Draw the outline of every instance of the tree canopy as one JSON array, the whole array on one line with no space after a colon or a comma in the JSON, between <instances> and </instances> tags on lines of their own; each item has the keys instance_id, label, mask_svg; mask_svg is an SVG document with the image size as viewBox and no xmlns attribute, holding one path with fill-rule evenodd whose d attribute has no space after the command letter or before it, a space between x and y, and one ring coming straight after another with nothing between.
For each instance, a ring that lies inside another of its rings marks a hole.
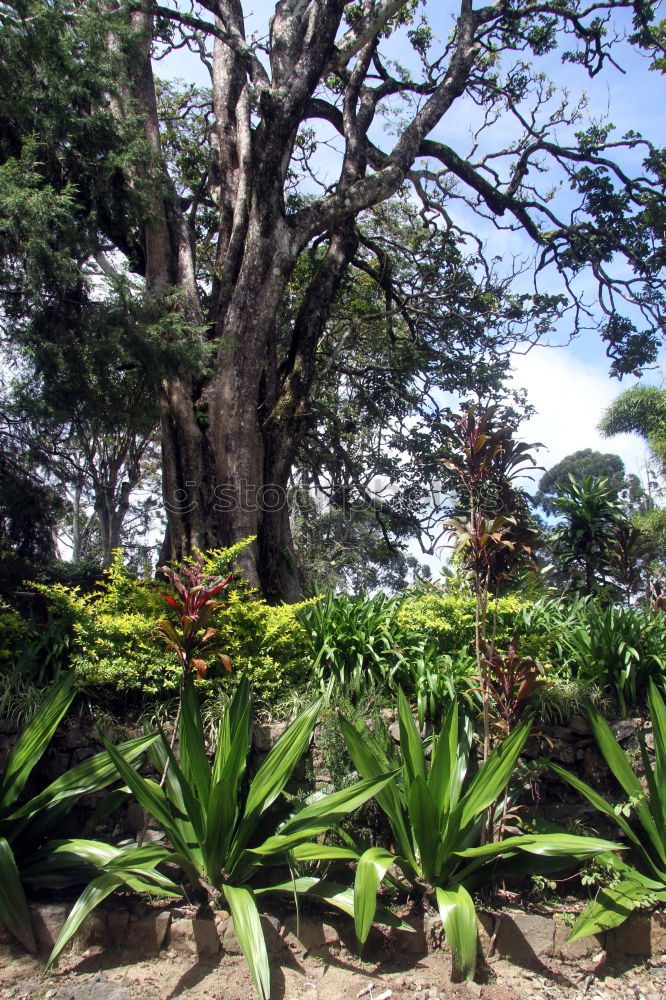
<instances>
[{"instance_id":1,"label":"tree canopy","mask_svg":"<svg viewBox=\"0 0 666 1000\"><path fill-rule=\"evenodd\" d=\"M565 316L572 332L591 324L600 327L615 374L635 372L655 360L663 314L663 156L658 146L633 131L616 136L610 123L585 117L584 99L559 95L543 73L557 60L592 77L612 70L632 44L655 49L659 39L650 2L505 0L481 6L467 0L441 7L409 0L277 2L266 34L247 37L241 0L195 1L190 8L144 0L125 3L16 0L0 4L0 253L2 321L6 336L30 351L37 337L57 351L70 340L96 343L94 317L100 288L127 282L141 320L130 349L149 380L161 420L162 484L172 555L257 536L245 557L245 573L272 598L295 596L299 583L286 492L298 463L314 462L311 443L321 432L320 467L334 451L362 485L371 454L384 456L386 438L401 426L394 451L407 467L431 433L423 414L413 421L408 396L431 393L435 424L447 375L464 394L501 381L511 345L540 339ZM520 230L535 250L531 285L520 262L501 261L480 231ZM199 56L210 86L156 80L161 56L181 48ZM362 426L385 415L381 450L373 423L360 468L340 431L348 421ZM596 307L579 294L579 276L588 271L598 292ZM472 111L473 125L469 143L455 122ZM362 398L366 416L345 416L350 400Z\"/></svg>"}]
</instances>

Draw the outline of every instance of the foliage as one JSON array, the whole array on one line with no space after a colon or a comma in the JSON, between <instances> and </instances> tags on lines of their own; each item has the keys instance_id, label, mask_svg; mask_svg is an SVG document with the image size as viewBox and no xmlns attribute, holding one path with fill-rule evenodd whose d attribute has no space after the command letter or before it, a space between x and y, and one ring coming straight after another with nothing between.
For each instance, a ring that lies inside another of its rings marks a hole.
<instances>
[{"instance_id":1,"label":"foliage","mask_svg":"<svg viewBox=\"0 0 666 1000\"><path fill-rule=\"evenodd\" d=\"M596 479L605 479L611 492L617 497L625 485L625 468L622 459L614 454L604 454L588 448L572 453L546 471L539 481L538 488L534 498L535 503L543 508L546 513L553 513L552 501L559 495L562 488L567 488L570 475L578 483L589 477Z\"/></svg>"},{"instance_id":2,"label":"foliage","mask_svg":"<svg viewBox=\"0 0 666 1000\"><path fill-rule=\"evenodd\" d=\"M167 648L176 654L184 678L194 670L199 678L207 676L208 664L202 657L212 654L218 630L209 625L212 616L223 608L223 602L212 599L230 584L232 577L213 576L204 572L205 560L201 554L190 558L177 567L161 567L160 571L168 580L177 593L175 598L165 594L161 595L177 616L177 626L167 619L160 619L155 626L155 633L161 636ZM227 672L231 671L230 660L226 654L217 651L215 654Z\"/></svg>"},{"instance_id":3,"label":"foliage","mask_svg":"<svg viewBox=\"0 0 666 1000\"><path fill-rule=\"evenodd\" d=\"M581 794L596 808L615 822L629 842L637 863L636 868L612 856L605 858L618 877L613 884L600 890L595 899L588 904L575 922L569 941L620 925L635 907L666 901L666 705L655 684L651 682L648 695L649 710L654 735L654 764L646 747L644 737L641 733L641 759L645 774L646 786L636 776L604 717L593 707L588 713L595 740L610 770L623 790L626 801L615 807L587 784L558 765L550 764L555 772Z\"/></svg>"},{"instance_id":4,"label":"foliage","mask_svg":"<svg viewBox=\"0 0 666 1000\"><path fill-rule=\"evenodd\" d=\"M122 554L119 550L98 587L89 593L59 584L35 587L49 599L54 619L70 623L73 635L70 663L79 680L87 686L98 686L110 692L141 692L150 697L168 696L178 690L179 667L155 640L154 627L163 614L164 603L159 582L132 574L123 563ZM230 583L226 606L216 613L213 623L218 632L215 643L231 661L235 675L247 673L260 699L272 700L287 686L303 679L307 655L306 637L297 617L308 604L272 607L249 591L241 582ZM206 555L205 570L214 576L229 573L229 568L243 543L228 550L217 550ZM217 676L211 671L202 684L209 692L221 684L234 684L223 664Z\"/></svg>"},{"instance_id":5,"label":"foliage","mask_svg":"<svg viewBox=\"0 0 666 1000\"><path fill-rule=\"evenodd\" d=\"M233 915L235 931L262 1000L270 995L268 957L251 880L267 878L261 867L289 857L325 860L338 855L316 839L392 780L390 774L359 782L291 811L283 807L278 817L269 811L278 802L292 771L306 749L321 708L321 700L307 707L282 735L249 783L243 780L252 735L252 700L246 679L241 681L222 721L212 765L206 755L199 707L190 674L183 679L179 733L180 756L178 760L164 736L152 749L153 759L165 778L163 787L133 771L110 743L106 746L122 777L142 805L160 823L173 847L168 860L181 866L191 886L215 899L223 899ZM52 952L51 962L99 899L85 891L74 918L70 918ZM306 886L311 895L317 893L311 881ZM300 890L296 879L293 890ZM262 889L270 890L264 880Z\"/></svg>"},{"instance_id":6,"label":"foliage","mask_svg":"<svg viewBox=\"0 0 666 1000\"><path fill-rule=\"evenodd\" d=\"M390 822L397 853L374 847L362 854L355 877L355 927L361 945L366 940L375 911L377 888L391 865L396 864L414 891L433 894L452 951L454 977L472 979L476 965L477 929L475 908L468 887L485 883L494 877L497 858L510 858L520 851L535 855L584 857L613 849L617 846L600 840L556 833L513 836L502 841L479 846L483 818L488 806L503 795L530 730L530 720L520 723L474 774L471 759L471 734L468 724L459 725L457 706L452 703L437 737L433 739L430 767L408 704L401 691L398 696L401 766L394 780L374 795ZM381 740L365 726L353 725L341 716L341 725L350 755L361 777L368 778L382 775L388 765Z\"/></svg>"},{"instance_id":7,"label":"foliage","mask_svg":"<svg viewBox=\"0 0 666 1000\"><path fill-rule=\"evenodd\" d=\"M568 577L566 586L588 594L598 592L603 589L608 574L614 527L626 519L615 493L606 480L587 477L578 482L570 473L567 485L561 487L561 494L552 501L552 509L563 520L551 535L550 542L553 551Z\"/></svg>"},{"instance_id":8,"label":"foliage","mask_svg":"<svg viewBox=\"0 0 666 1000\"><path fill-rule=\"evenodd\" d=\"M57 841L50 840L62 819L83 795L101 790L118 779L115 765L106 751L90 757L61 775L45 788L22 801L22 795L33 769L46 750L55 730L67 711L74 696L73 674L67 673L51 686L30 722L23 728L10 754L0 779L0 919L28 950L35 951L36 945L22 882L59 886L88 881L96 872L94 856L113 854L116 884L141 883L145 891L174 889L171 882L153 871L157 860L155 852L139 850L130 856L94 841L73 840ZM155 737L143 736L120 745L114 753L131 772ZM111 795L110 806L117 804L117 797ZM135 878L133 873L140 868L143 874Z\"/></svg>"},{"instance_id":9,"label":"foliage","mask_svg":"<svg viewBox=\"0 0 666 1000\"><path fill-rule=\"evenodd\" d=\"M596 600L588 600L578 604L576 620L571 621L563 635L562 650L575 664L577 674L582 680L595 682L609 689L616 695L622 715L626 717L628 707L639 705L650 680L654 680L662 688L666 682L666 627L662 614L631 608L616 608L611 605L605 605Z\"/></svg>"},{"instance_id":10,"label":"foliage","mask_svg":"<svg viewBox=\"0 0 666 1000\"><path fill-rule=\"evenodd\" d=\"M506 733L510 732L515 726L529 699L545 682L544 674L538 663L530 657L519 654L518 650L520 638L516 631L511 641L506 654L501 654L497 648L486 643L484 661L488 683L488 691L494 702Z\"/></svg>"}]
</instances>

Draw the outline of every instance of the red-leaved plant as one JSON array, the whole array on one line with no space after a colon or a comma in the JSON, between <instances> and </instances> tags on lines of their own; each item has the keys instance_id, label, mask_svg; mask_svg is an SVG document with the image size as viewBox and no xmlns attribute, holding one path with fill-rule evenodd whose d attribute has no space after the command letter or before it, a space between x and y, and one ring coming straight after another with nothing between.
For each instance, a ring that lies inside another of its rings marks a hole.
<instances>
[{"instance_id":1,"label":"red-leaved plant","mask_svg":"<svg viewBox=\"0 0 666 1000\"><path fill-rule=\"evenodd\" d=\"M213 649L213 642L219 630L208 626L211 616L223 606L223 602L213 599L228 586L232 578L232 574L225 578L204 573L204 556L194 555L176 569L165 565L159 569L172 585L178 596L173 597L162 592L162 597L177 614L179 629L168 619L162 619L155 624L155 632L162 637L167 647L176 653L182 669L183 681L188 680L195 670L199 678L205 676L208 666L205 656L215 655L227 672L231 672L231 662L228 656Z\"/></svg>"},{"instance_id":2,"label":"red-leaved plant","mask_svg":"<svg viewBox=\"0 0 666 1000\"><path fill-rule=\"evenodd\" d=\"M511 641L506 654L502 655L488 643L483 643L484 655L483 660L488 680L488 690L495 702L506 728L506 734L510 733L516 725L520 714L530 696L540 687L546 683L540 664L531 657L520 655L518 651L519 636L516 631Z\"/></svg>"}]
</instances>

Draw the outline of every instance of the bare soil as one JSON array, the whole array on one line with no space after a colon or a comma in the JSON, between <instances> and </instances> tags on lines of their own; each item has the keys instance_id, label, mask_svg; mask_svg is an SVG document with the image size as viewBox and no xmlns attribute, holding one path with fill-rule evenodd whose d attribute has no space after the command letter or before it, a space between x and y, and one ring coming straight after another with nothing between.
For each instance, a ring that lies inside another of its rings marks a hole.
<instances>
[{"instance_id":1,"label":"bare soil","mask_svg":"<svg viewBox=\"0 0 666 1000\"><path fill-rule=\"evenodd\" d=\"M272 1000L350 1000L361 995L364 1000L531 1000L666 1000L666 959L609 967L604 954L574 963L540 963L532 969L522 969L499 959L480 969L475 983L451 985L449 958L440 951L421 957L388 955L380 962L365 962L342 949L339 954L320 958L292 953L273 963ZM213 959L188 958L168 951L150 959L122 948L63 957L56 972L45 973L43 963L10 946L0 948L0 1000L194 1000L255 1000L257 994L243 958L225 954Z\"/></svg>"}]
</instances>

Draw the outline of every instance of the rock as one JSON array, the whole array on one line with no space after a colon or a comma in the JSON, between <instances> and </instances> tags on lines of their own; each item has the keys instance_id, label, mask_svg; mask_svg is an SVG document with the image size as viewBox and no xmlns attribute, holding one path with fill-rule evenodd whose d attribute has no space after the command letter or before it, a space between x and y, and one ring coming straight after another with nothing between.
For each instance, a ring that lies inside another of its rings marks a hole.
<instances>
[{"instance_id":1,"label":"rock","mask_svg":"<svg viewBox=\"0 0 666 1000\"><path fill-rule=\"evenodd\" d=\"M129 922L129 915L127 911L119 910L114 910L107 913L107 923L110 935L113 942L116 946L120 946L125 943L128 924Z\"/></svg>"},{"instance_id":2,"label":"rock","mask_svg":"<svg viewBox=\"0 0 666 1000\"><path fill-rule=\"evenodd\" d=\"M68 915L68 907L64 904L43 904L36 907L31 914L33 928L38 949L51 951L63 927Z\"/></svg>"},{"instance_id":3,"label":"rock","mask_svg":"<svg viewBox=\"0 0 666 1000\"><path fill-rule=\"evenodd\" d=\"M388 727L388 731L391 737L396 743L400 744L400 729L399 722L395 721Z\"/></svg>"},{"instance_id":4,"label":"rock","mask_svg":"<svg viewBox=\"0 0 666 1000\"><path fill-rule=\"evenodd\" d=\"M605 934L591 935L569 943L567 939L571 930L570 924L564 922L561 914L554 914L554 936L552 954L554 958L570 961L588 957L597 953L605 947Z\"/></svg>"},{"instance_id":5,"label":"rock","mask_svg":"<svg viewBox=\"0 0 666 1000\"><path fill-rule=\"evenodd\" d=\"M132 832L137 833L143 830L146 823L147 813L139 803L135 802L131 802L127 808L126 819L126 827Z\"/></svg>"},{"instance_id":6,"label":"rock","mask_svg":"<svg viewBox=\"0 0 666 1000\"><path fill-rule=\"evenodd\" d=\"M666 912L657 912L651 915L651 954L656 957L660 957L666 955Z\"/></svg>"},{"instance_id":7,"label":"rock","mask_svg":"<svg viewBox=\"0 0 666 1000\"><path fill-rule=\"evenodd\" d=\"M548 957L552 954L554 935L553 923L550 917L516 911L501 913L495 950L504 958L519 965L536 965L542 957Z\"/></svg>"},{"instance_id":8,"label":"rock","mask_svg":"<svg viewBox=\"0 0 666 1000\"><path fill-rule=\"evenodd\" d=\"M341 947L340 934L336 927L317 917L302 913L298 923L295 915L290 915L285 922L283 936L286 946L292 950L303 954L327 952L332 949L337 951Z\"/></svg>"},{"instance_id":9,"label":"rock","mask_svg":"<svg viewBox=\"0 0 666 1000\"><path fill-rule=\"evenodd\" d=\"M625 743L635 737L636 733L636 721L632 719L624 719L616 722L611 725L611 729L616 740L620 743Z\"/></svg>"},{"instance_id":10,"label":"rock","mask_svg":"<svg viewBox=\"0 0 666 1000\"><path fill-rule=\"evenodd\" d=\"M263 725L255 725L253 729L253 739L254 745L257 750L264 751L269 751L287 729L289 723L283 722L279 722Z\"/></svg>"},{"instance_id":11,"label":"rock","mask_svg":"<svg viewBox=\"0 0 666 1000\"><path fill-rule=\"evenodd\" d=\"M413 927L413 931L409 931L398 928L391 928L389 934L389 940L397 952L408 955L424 955L428 950L428 943L424 918L413 917L404 921Z\"/></svg>"},{"instance_id":12,"label":"rock","mask_svg":"<svg viewBox=\"0 0 666 1000\"><path fill-rule=\"evenodd\" d=\"M568 724L570 731L576 735L586 736L590 734L590 728L587 720L583 715L575 714L570 717Z\"/></svg>"},{"instance_id":13,"label":"rock","mask_svg":"<svg viewBox=\"0 0 666 1000\"><path fill-rule=\"evenodd\" d=\"M260 919L269 955L276 957L280 955L285 949L286 945L281 932L282 929L280 921L276 916L265 914L260 916Z\"/></svg>"},{"instance_id":14,"label":"rock","mask_svg":"<svg viewBox=\"0 0 666 1000\"><path fill-rule=\"evenodd\" d=\"M233 921L229 920L222 942L222 949L225 954L234 955L238 955L242 954L242 951L233 927Z\"/></svg>"},{"instance_id":15,"label":"rock","mask_svg":"<svg viewBox=\"0 0 666 1000\"><path fill-rule=\"evenodd\" d=\"M135 950L153 954L159 952L164 945L171 921L171 914L166 911L153 913L132 922L128 929L128 946Z\"/></svg>"},{"instance_id":16,"label":"rock","mask_svg":"<svg viewBox=\"0 0 666 1000\"><path fill-rule=\"evenodd\" d=\"M651 938L652 922L650 917L646 915L633 913L622 924L607 933L607 939L608 951L612 954L642 957L650 957L652 953L652 943Z\"/></svg>"},{"instance_id":17,"label":"rock","mask_svg":"<svg viewBox=\"0 0 666 1000\"><path fill-rule=\"evenodd\" d=\"M201 956L206 956L217 955L220 950L220 942L215 922L212 918L203 918L197 917L192 920L192 931L197 953Z\"/></svg>"},{"instance_id":18,"label":"rock","mask_svg":"<svg viewBox=\"0 0 666 1000\"><path fill-rule=\"evenodd\" d=\"M194 938L191 918L181 917L172 920L170 926L168 944L169 949L178 954L193 955L197 955L197 945Z\"/></svg>"},{"instance_id":19,"label":"rock","mask_svg":"<svg viewBox=\"0 0 666 1000\"><path fill-rule=\"evenodd\" d=\"M92 946L107 946L113 942L111 936L107 921L107 914L102 910L95 910L87 916L74 936L72 943L72 949L76 952L81 952Z\"/></svg>"},{"instance_id":20,"label":"rock","mask_svg":"<svg viewBox=\"0 0 666 1000\"><path fill-rule=\"evenodd\" d=\"M468 981L466 984L466 990L469 995L474 998L480 998L482 994L481 986L474 982Z\"/></svg>"}]
</instances>

